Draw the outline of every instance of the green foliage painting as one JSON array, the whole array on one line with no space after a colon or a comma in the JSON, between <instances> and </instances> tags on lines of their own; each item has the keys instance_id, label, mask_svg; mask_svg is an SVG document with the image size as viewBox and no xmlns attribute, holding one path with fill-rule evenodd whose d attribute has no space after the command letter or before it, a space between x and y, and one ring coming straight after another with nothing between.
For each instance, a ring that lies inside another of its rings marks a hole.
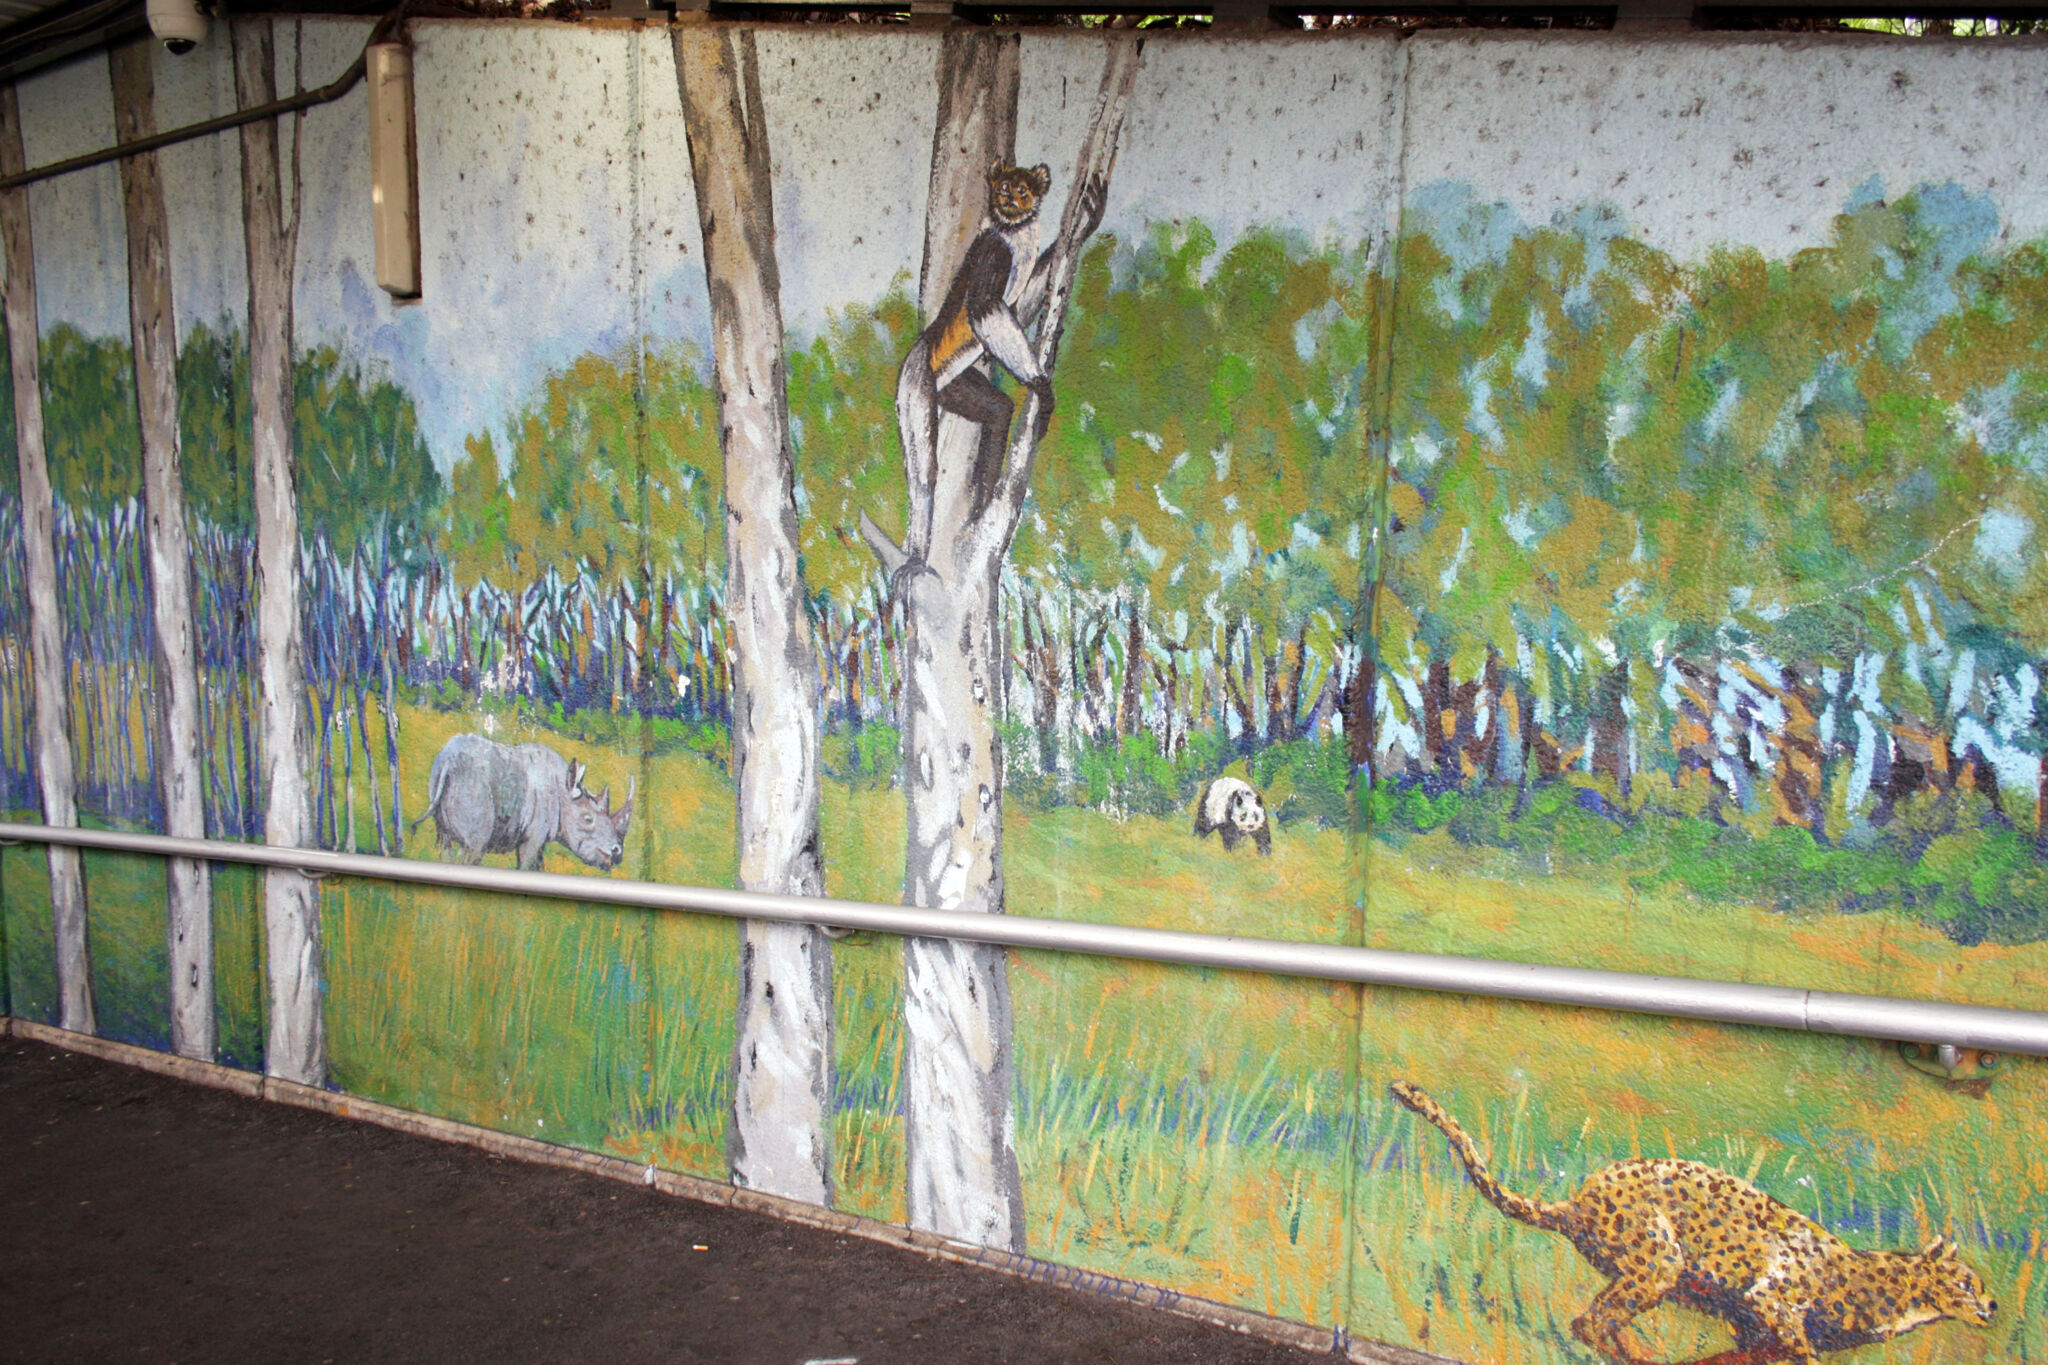
<instances>
[{"instance_id":1,"label":"green foliage painting","mask_svg":"<svg viewBox=\"0 0 2048 1365\"><path fill-rule=\"evenodd\" d=\"M1434 797L1428 812L1401 791L1376 791L1377 812L1392 829L1445 828L1466 845L1530 849L1622 867L1641 888L1676 883L1697 894L1788 909L1892 907L1940 925L1959 942L2037 940L2048 928L2033 852L2043 839L2038 550L2044 328L2041 248L1980 255L1997 225L1992 205L1947 185L1842 214L1830 243L1781 262L1733 249L1686 269L1607 231L1525 230L1496 256L1458 262L1420 233L1405 240L1392 408L1391 563L1379 608L1387 777Z\"/></svg>"}]
</instances>

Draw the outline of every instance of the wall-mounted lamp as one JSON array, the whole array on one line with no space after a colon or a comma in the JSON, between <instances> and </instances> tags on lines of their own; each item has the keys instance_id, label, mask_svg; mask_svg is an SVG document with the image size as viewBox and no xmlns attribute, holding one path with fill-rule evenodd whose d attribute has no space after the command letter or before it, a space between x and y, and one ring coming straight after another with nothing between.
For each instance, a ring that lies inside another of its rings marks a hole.
<instances>
[{"instance_id":1,"label":"wall-mounted lamp","mask_svg":"<svg viewBox=\"0 0 2048 1365\"><path fill-rule=\"evenodd\" d=\"M396 299L413 299L421 296L421 258L418 228L417 168L411 49L402 43L379 43L366 48L370 122L370 159L377 284Z\"/></svg>"}]
</instances>

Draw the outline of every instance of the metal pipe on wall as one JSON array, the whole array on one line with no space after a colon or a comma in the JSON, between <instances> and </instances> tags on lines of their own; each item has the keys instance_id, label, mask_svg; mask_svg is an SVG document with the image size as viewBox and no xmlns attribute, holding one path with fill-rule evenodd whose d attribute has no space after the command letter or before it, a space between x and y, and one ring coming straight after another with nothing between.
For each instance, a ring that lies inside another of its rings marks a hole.
<instances>
[{"instance_id":1,"label":"metal pipe on wall","mask_svg":"<svg viewBox=\"0 0 2048 1365\"><path fill-rule=\"evenodd\" d=\"M837 926L907 936L941 938L1460 994L1468 994L1803 1031L2048 1056L2048 1012L1528 963L1014 916L967 915L905 906L784 896L626 880L89 829L0 822L0 840L53 843L93 849L299 868L316 875L342 875L450 888L654 909Z\"/></svg>"},{"instance_id":2,"label":"metal pipe on wall","mask_svg":"<svg viewBox=\"0 0 2048 1365\"><path fill-rule=\"evenodd\" d=\"M0 192L221 132L229 131L259 120L296 112L334 101L349 93L365 74L370 51L403 17L407 4L401 4L375 24L365 49L336 79L323 86L268 103L100 149L0 178Z\"/></svg>"}]
</instances>

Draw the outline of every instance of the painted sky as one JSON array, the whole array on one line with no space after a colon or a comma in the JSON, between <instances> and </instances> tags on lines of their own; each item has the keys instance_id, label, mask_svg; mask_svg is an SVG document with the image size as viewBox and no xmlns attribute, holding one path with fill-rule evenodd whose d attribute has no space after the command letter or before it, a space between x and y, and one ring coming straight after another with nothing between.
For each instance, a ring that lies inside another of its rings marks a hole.
<instances>
[{"instance_id":1,"label":"painted sky","mask_svg":"<svg viewBox=\"0 0 2048 1365\"><path fill-rule=\"evenodd\" d=\"M1713 37L1634 39L1439 34L1416 40L1302 37L1249 42L1196 35L1153 40L1125 136L1105 228L1129 240L1152 222L1202 219L1226 239L1257 223L1345 241L1377 231L1399 182L1415 207L1496 203L1495 225L1569 218L1601 205L1624 230L1684 259L1729 241L1783 253L1825 240L1833 216L1860 196L1945 181L1998 203L1998 241L2048 233L2048 176L2038 174L2042 143L2014 123L2020 110L2048 107L2048 73L2025 45ZM452 463L468 435L500 426L550 372L582 352L622 347L635 333L704 345L707 329L696 219L670 45L663 35L552 24L416 24L425 299L397 306L373 286L362 90L307 116L301 142L307 204L299 251L298 324L302 344L331 343L386 369L413 392L437 460ZM764 28L758 46L773 149L785 318L798 335L816 329L829 310L872 300L917 269L934 108L935 39L923 33ZM101 334L126 332L124 261L118 175L108 166L34 190L42 319ZM243 285L237 140L227 135L164 153L181 325L239 314ZM1056 215L1100 75L1099 40L1089 34L1025 36L1019 158L1052 164ZM30 165L106 144L112 124L104 59L87 59L25 81L22 104ZM158 125L169 127L232 107L232 77L224 29L195 54L158 59ZM365 33L353 20L306 23L302 58L280 40L280 86L290 89L295 59L315 85L347 66Z\"/></svg>"}]
</instances>

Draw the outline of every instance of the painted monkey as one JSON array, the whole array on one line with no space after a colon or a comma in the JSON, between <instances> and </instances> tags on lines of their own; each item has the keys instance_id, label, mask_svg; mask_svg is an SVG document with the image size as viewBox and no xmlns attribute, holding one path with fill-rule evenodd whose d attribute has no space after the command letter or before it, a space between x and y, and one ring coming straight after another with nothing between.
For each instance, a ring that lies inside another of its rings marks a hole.
<instances>
[{"instance_id":1,"label":"painted monkey","mask_svg":"<svg viewBox=\"0 0 2048 1365\"><path fill-rule=\"evenodd\" d=\"M897 404L900 435L910 467L935 481L939 411L953 412L978 425L981 436L972 476L974 513L986 507L1002 467L1014 404L993 382L983 361L992 359L1039 396L1039 435L1052 409L1051 377L1041 370L1024 324L1042 309L1053 250L1037 251L1040 206L1052 180L1048 166L1012 167L997 159L988 171L988 222L971 243L938 312L906 356L899 373ZM1106 190L1099 176L1082 188L1083 240L1101 225Z\"/></svg>"}]
</instances>

